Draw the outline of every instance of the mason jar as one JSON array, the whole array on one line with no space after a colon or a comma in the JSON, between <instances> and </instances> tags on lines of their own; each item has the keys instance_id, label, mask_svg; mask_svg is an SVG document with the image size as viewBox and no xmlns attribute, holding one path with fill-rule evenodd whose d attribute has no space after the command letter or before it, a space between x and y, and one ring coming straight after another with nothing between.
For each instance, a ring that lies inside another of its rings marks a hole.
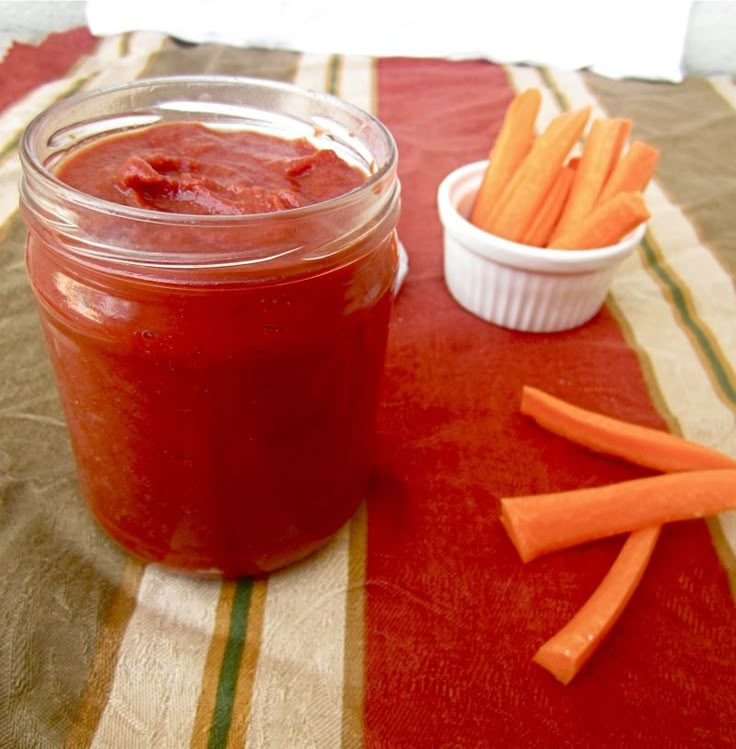
<instances>
[{"instance_id":1,"label":"mason jar","mask_svg":"<svg viewBox=\"0 0 736 749\"><path fill-rule=\"evenodd\" d=\"M28 227L26 262L75 457L81 493L98 523L119 545L138 558L201 576L235 577L271 571L310 554L337 532L364 498L375 456L376 418L397 263L396 227L400 204L394 140L380 121L342 100L282 83L244 78L195 76L149 79L71 97L52 106L30 123L21 142L21 208ZM319 149L330 149L366 176L358 188L315 204L272 212L231 215L172 213L105 200L62 182L56 172L81 148L159 123L195 121L215 131L252 130L287 139L305 138Z\"/></svg>"}]
</instances>

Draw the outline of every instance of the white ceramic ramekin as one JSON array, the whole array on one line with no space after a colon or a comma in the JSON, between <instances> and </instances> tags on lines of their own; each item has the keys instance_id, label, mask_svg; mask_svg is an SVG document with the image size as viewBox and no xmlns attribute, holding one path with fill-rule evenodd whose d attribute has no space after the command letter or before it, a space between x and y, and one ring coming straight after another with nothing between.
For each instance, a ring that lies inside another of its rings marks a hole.
<instances>
[{"instance_id":1,"label":"white ceramic ramekin","mask_svg":"<svg viewBox=\"0 0 736 749\"><path fill-rule=\"evenodd\" d=\"M463 166L449 174L438 188L439 217L444 229L444 271L447 288L460 305L485 320L507 328L530 332L554 332L575 328L590 320L602 306L617 266L639 245L647 226L643 223L618 244L599 249L569 250L537 248L509 241L481 230L467 220L487 162L481 161Z\"/></svg>"}]
</instances>

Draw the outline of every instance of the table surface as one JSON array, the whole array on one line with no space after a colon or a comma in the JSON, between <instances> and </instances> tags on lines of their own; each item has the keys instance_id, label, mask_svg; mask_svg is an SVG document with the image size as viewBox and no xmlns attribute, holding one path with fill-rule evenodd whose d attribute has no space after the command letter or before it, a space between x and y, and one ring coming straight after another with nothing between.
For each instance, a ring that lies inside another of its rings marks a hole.
<instances>
[{"instance_id":1,"label":"table surface","mask_svg":"<svg viewBox=\"0 0 736 749\"><path fill-rule=\"evenodd\" d=\"M600 582L622 546L620 536L522 563L499 523L499 497L597 485L648 475L648 470L587 452L541 429L518 412L524 383L612 416L673 432L736 456L736 296L733 285L736 268L736 86L730 77L688 78L679 85L607 79L592 74L476 61L330 56L180 43L149 31L96 40L83 28L49 36L37 46L13 46L0 65L0 644L0 747L393 747L732 746L736 744L736 518L733 514L665 526L643 579L610 636L573 683L565 687L531 660L537 648L571 617ZM341 96L379 115L398 141L403 198L400 235L409 252L410 272L395 304L379 420L381 451L371 490L359 512L326 548L302 563L262 579L223 583L192 580L128 559L95 528L79 497L74 465L23 264L24 227L17 209L18 136L29 120L46 106L71 92L153 75L200 72L251 75L292 81ZM443 284L441 231L434 202L440 179L456 166L485 157L513 91L537 85L543 93L542 124L562 110L591 104L595 113L632 117L635 136L661 148L660 168L646 195L653 214L645 240L620 268L602 311L586 325L565 333L527 335L486 324L457 306Z\"/></svg>"}]
</instances>

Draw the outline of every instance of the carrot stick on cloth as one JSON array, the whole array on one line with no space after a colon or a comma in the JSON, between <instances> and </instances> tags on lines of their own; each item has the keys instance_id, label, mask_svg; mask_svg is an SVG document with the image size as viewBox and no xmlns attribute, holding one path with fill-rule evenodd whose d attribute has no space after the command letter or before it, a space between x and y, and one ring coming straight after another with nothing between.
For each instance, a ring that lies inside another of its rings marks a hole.
<instances>
[{"instance_id":1,"label":"carrot stick on cloth","mask_svg":"<svg viewBox=\"0 0 736 749\"><path fill-rule=\"evenodd\" d=\"M643 192L655 172L660 153L658 149L641 141L632 141L628 150L619 161L604 186L598 199L599 205L620 193L627 192Z\"/></svg>"},{"instance_id":2,"label":"carrot stick on cloth","mask_svg":"<svg viewBox=\"0 0 736 749\"><path fill-rule=\"evenodd\" d=\"M531 386L523 386L521 400L521 412L532 418L542 427L593 451L619 457L638 465L666 472L672 472L726 468L736 468L736 460L721 452L663 431L634 424L581 408Z\"/></svg>"},{"instance_id":3,"label":"carrot stick on cloth","mask_svg":"<svg viewBox=\"0 0 736 749\"><path fill-rule=\"evenodd\" d=\"M667 472L675 472L736 467L736 461L723 453L660 430L644 427L581 408L531 386L523 386L520 411L532 418L542 427L593 451L612 455L643 466ZM615 624L641 580L660 533L661 526L655 525L632 532L624 544L613 565L594 593L569 622L538 649L533 659L563 683L568 684L591 657Z\"/></svg>"},{"instance_id":4,"label":"carrot stick on cloth","mask_svg":"<svg viewBox=\"0 0 736 749\"><path fill-rule=\"evenodd\" d=\"M631 129L631 120L623 118L602 118L594 121L584 143L582 154L569 197L554 233L555 238L587 218L597 204L599 196L606 182L619 158L625 142Z\"/></svg>"},{"instance_id":5,"label":"carrot stick on cloth","mask_svg":"<svg viewBox=\"0 0 736 749\"><path fill-rule=\"evenodd\" d=\"M520 242L530 227L534 218L571 150L582 134L590 115L590 107L557 115L536 140L530 151L497 202L491 216L487 231L510 240Z\"/></svg>"},{"instance_id":6,"label":"carrot stick on cloth","mask_svg":"<svg viewBox=\"0 0 736 749\"><path fill-rule=\"evenodd\" d=\"M471 213L470 222L485 230L488 216L496 201L518 167L531 149L535 136L535 123L541 104L541 94L537 88L529 88L517 94L507 109L501 129L489 154L489 161Z\"/></svg>"},{"instance_id":7,"label":"carrot stick on cloth","mask_svg":"<svg viewBox=\"0 0 736 749\"><path fill-rule=\"evenodd\" d=\"M543 248L549 240L562 212L575 176L575 168L563 164L529 229L522 239L524 244Z\"/></svg>"},{"instance_id":8,"label":"carrot stick on cloth","mask_svg":"<svg viewBox=\"0 0 736 749\"><path fill-rule=\"evenodd\" d=\"M564 684L568 684L577 674L598 648L617 621L642 578L660 533L660 526L653 526L636 531L630 534L609 571L591 596L567 624L541 646L532 659L546 669Z\"/></svg>"},{"instance_id":9,"label":"carrot stick on cloth","mask_svg":"<svg viewBox=\"0 0 736 749\"><path fill-rule=\"evenodd\" d=\"M651 216L641 192L627 192L618 194L598 206L589 217L556 237L547 246L551 248L566 249L589 249L605 247L617 243L627 234Z\"/></svg>"},{"instance_id":10,"label":"carrot stick on cloth","mask_svg":"<svg viewBox=\"0 0 736 749\"><path fill-rule=\"evenodd\" d=\"M501 520L524 563L546 553L594 540L669 522L705 517L736 508L736 469L718 469L667 474L590 488L501 499Z\"/></svg>"}]
</instances>

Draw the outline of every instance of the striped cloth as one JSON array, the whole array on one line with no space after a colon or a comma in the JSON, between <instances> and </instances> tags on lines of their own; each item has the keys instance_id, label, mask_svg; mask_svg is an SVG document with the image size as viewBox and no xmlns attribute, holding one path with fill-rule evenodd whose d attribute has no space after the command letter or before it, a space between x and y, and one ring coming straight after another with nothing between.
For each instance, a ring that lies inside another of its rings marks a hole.
<instances>
[{"instance_id":1,"label":"striped cloth","mask_svg":"<svg viewBox=\"0 0 736 749\"><path fill-rule=\"evenodd\" d=\"M731 78L689 79L678 85L609 80L591 74L473 61L323 56L207 45L182 45L158 33L136 33L99 39L82 29L52 36L36 47L13 47L0 68L0 747L178 748L183 747L707 747L736 746L736 514L666 526L642 583L606 644L568 688L531 662L531 656L580 606L606 572L622 544L619 537L521 564L498 521L498 497L606 483L646 475L645 470L588 453L540 430L518 413L520 387L530 383L592 409L683 435L736 456L736 210L736 86ZM397 138L404 199L400 233L411 257L411 271L395 307L380 418L381 454L369 496L353 520L316 556L267 578L227 583L193 580L129 560L98 531L79 498L73 462L23 263L24 228L17 210L18 136L34 114L72 92L153 75L202 72L263 76L330 91L378 114ZM434 203L438 182L455 166L484 157L513 92L532 85L543 90L542 125L561 110L590 104L596 112L633 117L636 135L663 150L659 173L647 196L654 215L641 249L620 268L604 309L589 324L568 333L532 335L498 329L471 316L451 300L442 278L440 229Z\"/></svg>"}]
</instances>

